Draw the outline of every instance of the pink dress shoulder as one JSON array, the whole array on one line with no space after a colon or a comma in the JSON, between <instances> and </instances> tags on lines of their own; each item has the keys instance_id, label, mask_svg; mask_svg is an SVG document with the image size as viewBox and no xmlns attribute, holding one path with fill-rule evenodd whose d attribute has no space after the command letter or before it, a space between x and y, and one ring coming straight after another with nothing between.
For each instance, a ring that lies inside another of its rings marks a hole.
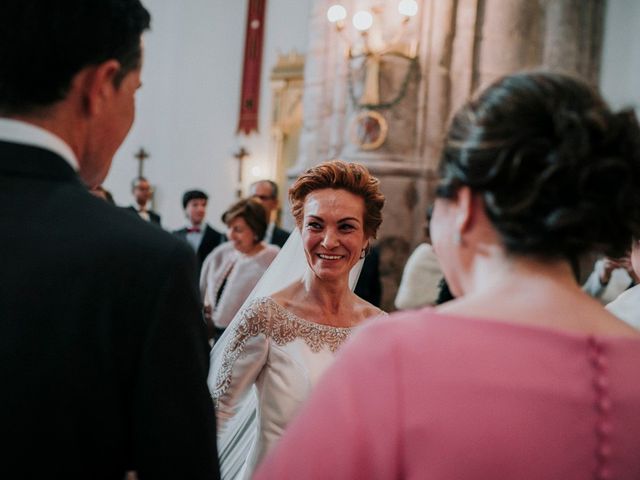
<instances>
[{"instance_id":1,"label":"pink dress shoulder","mask_svg":"<svg viewBox=\"0 0 640 480\"><path fill-rule=\"evenodd\" d=\"M342 352L272 455L267 458L255 478L262 479L438 479L527 480L640 479L640 339L590 336L488 320L454 317L426 309L393 315L363 329Z\"/></svg>"}]
</instances>

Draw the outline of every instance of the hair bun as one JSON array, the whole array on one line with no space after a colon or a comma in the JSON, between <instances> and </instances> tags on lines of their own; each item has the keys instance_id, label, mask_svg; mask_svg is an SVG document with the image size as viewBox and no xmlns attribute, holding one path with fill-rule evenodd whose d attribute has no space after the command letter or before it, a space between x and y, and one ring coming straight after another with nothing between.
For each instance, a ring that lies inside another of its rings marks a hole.
<instances>
[{"instance_id":1,"label":"hair bun","mask_svg":"<svg viewBox=\"0 0 640 480\"><path fill-rule=\"evenodd\" d=\"M618 255L628 248L631 236L640 235L640 128L632 110L613 113L595 91L581 81L567 76L549 73L526 73L509 76L497 81L454 116L442 157L440 194L449 195L462 184L483 195L488 215L501 235L508 251L554 257L570 257L595 249Z\"/></svg>"}]
</instances>

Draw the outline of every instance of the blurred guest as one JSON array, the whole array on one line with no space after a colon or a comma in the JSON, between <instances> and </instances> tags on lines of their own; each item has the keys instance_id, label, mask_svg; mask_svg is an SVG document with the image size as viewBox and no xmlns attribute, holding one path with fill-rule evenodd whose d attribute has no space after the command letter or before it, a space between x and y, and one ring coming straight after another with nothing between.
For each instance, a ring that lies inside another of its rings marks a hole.
<instances>
[{"instance_id":1,"label":"blurred guest","mask_svg":"<svg viewBox=\"0 0 640 480\"><path fill-rule=\"evenodd\" d=\"M205 307L205 317L212 330L214 339L218 338L233 318L279 251L279 247L265 244L263 240L267 226L266 211L260 202L252 199L243 199L232 205L222 216L222 221L227 225L229 241L215 248L206 259L202 268L200 280L200 288Z\"/></svg>"},{"instance_id":2,"label":"blurred guest","mask_svg":"<svg viewBox=\"0 0 640 480\"><path fill-rule=\"evenodd\" d=\"M364 300L380 309L382 297L382 285L380 275L380 255L377 246L371 246L365 256L360 274L354 290L354 293Z\"/></svg>"},{"instance_id":3,"label":"blurred guest","mask_svg":"<svg viewBox=\"0 0 640 480\"><path fill-rule=\"evenodd\" d=\"M594 269L583 286L583 290L593 297L597 299L603 304L607 304L613 301L623 292L634 285L633 272L628 258L617 258L605 257L596 261Z\"/></svg>"},{"instance_id":4,"label":"blurred guest","mask_svg":"<svg viewBox=\"0 0 640 480\"><path fill-rule=\"evenodd\" d=\"M438 308L401 313L365 328L343 351L255 479L385 479L412 478L517 480L608 478L625 480L640 479L640 384L637 380L640 361L640 333L611 314L579 288L571 267L571 257L600 247L617 257L627 248L630 236L640 236L640 130L633 112L612 113L598 94L583 82L557 73L518 73L498 80L454 115L444 146L431 231L435 251L455 299Z\"/></svg>"},{"instance_id":5,"label":"blurred guest","mask_svg":"<svg viewBox=\"0 0 640 480\"><path fill-rule=\"evenodd\" d=\"M440 281L438 285L438 295L435 302L435 305L440 305L449 301L455 299L450 290L447 282L444 276Z\"/></svg>"},{"instance_id":6,"label":"blurred guest","mask_svg":"<svg viewBox=\"0 0 640 480\"><path fill-rule=\"evenodd\" d=\"M161 217L155 212L148 207L148 203L151 199L153 194L151 186L147 179L141 176L135 178L131 183L132 192L136 204L125 208L128 210L136 214L144 220L161 226Z\"/></svg>"},{"instance_id":7,"label":"blurred guest","mask_svg":"<svg viewBox=\"0 0 640 480\"><path fill-rule=\"evenodd\" d=\"M100 185L98 185L89 190L91 194L106 201L112 205L115 205L115 202L111 193Z\"/></svg>"},{"instance_id":8,"label":"blurred guest","mask_svg":"<svg viewBox=\"0 0 640 480\"><path fill-rule=\"evenodd\" d=\"M640 330L640 239L633 239L631 253L628 261L631 266L630 274L636 285L620 294L618 298L606 306L608 310L619 318L625 321L634 327Z\"/></svg>"},{"instance_id":9,"label":"blurred guest","mask_svg":"<svg viewBox=\"0 0 640 480\"><path fill-rule=\"evenodd\" d=\"M186 227L172 232L177 236L188 242L198 257L198 279L204 261L211 251L224 241L224 236L205 222L208 199L207 194L199 190L189 190L183 194L182 200L182 204L188 223Z\"/></svg>"},{"instance_id":10,"label":"blurred guest","mask_svg":"<svg viewBox=\"0 0 640 480\"><path fill-rule=\"evenodd\" d=\"M443 277L436 255L431 244L429 228L432 212L432 207L428 207L424 229L425 237L425 242L418 245L407 261L394 303L397 309L413 309L429 305L435 305L438 299L440 290L440 283Z\"/></svg>"},{"instance_id":11,"label":"blurred guest","mask_svg":"<svg viewBox=\"0 0 640 480\"><path fill-rule=\"evenodd\" d=\"M267 213L268 223L267 230L265 234L265 242L282 247L291 233L278 227L275 222L277 216L279 204L278 195L278 185L274 182L270 180L261 180L252 184L250 188L251 197L261 201Z\"/></svg>"}]
</instances>

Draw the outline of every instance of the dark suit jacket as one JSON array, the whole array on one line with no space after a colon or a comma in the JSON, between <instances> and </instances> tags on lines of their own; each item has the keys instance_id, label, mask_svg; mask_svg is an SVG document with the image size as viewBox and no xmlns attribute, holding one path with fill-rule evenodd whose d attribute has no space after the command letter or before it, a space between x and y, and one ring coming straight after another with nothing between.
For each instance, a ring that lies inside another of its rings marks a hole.
<instances>
[{"instance_id":1,"label":"dark suit jacket","mask_svg":"<svg viewBox=\"0 0 640 480\"><path fill-rule=\"evenodd\" d=\"M270 243L278 246L282 248L291 233L276 226L275 225L271 241Z\"/></svg>"},{"instance_id":2,"label":"dark suit jacket","mask_svg":"<svg viewBox=\"0 0 640 480\"><path fill-rule=\"evenodd\" d=\"M354 292L360 297L377 307L381 306L382 288L379 269L379 253L377 247L372 247L365 258L361 272L357 283Z\"/></svg>"},{"instance_id":3,"label":"dark suit jacket","mask_svg":"<svg viewBox=\"0 0 640 480\"><path fill-rule=\"evenodd\" d=\"M199 273L206 258L213 249L225 241L225 236L208 225L206 225L202 240L197 251L198 265L198 280L199 278ZM182 239L186 242L187 234L187 228L174 231L173 233Z\"/></svg>"},{"instance_id":4,"label":"dark suit jacket","mask_svg":"<svg viewBox=\"0 0 640 480\"><path fill-rule=\"evenodd\" d=\"M158 225L159 227L161 224L161 219L160 215L155 212L151 210L148 210L149 218L150 218L150 222ZM138 212L134 206L130 206L126 207L123 207L128 211L133 213L139 217L139 216Z\"/></svg>"},{"instance_id":5,"label":"dark suit jacket","mask_svg":"<svg viewBox=\"0 0 640 480\"><path fill-rule=\"evenodd\" d=\"M174 237L89 194L67 162L48 150L0 141L0 387L0 434L4 439L1 472L18 471L21 478L122 479L127 468L139 470L141 478L218 478L215 415L206 383L209 359L205 328L199 309L199 293L195 280L196 259L190 249Z\"/></svg>"}]
</instances>

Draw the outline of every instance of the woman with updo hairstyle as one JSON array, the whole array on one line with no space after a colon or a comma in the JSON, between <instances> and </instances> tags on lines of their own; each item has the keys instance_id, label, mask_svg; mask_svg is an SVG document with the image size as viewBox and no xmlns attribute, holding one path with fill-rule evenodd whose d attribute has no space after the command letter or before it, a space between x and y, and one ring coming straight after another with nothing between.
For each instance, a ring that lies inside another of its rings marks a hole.
<instances>
[{"instance_id":1,"label":"woman with updo hairstyle","mask_svg":"<svg viewBox=\"0 0 640 480\"><path fill-rule=\"evenodd\" d=\"M308 479L461 479L540 480L605 479L630 480L640 478L640 386L640 333L612 315L579 288L570 263L582 254L595 249L619 256L640 233L640 128L632 112L613 113L595 91L580 80L554 73L521 73L499 79L461 109L452 120L441 157L440 178L431 225L433 245L455 299L439 307L392 315L390 320L369 325L343 351L255 479L303 478Z\"/></svg>"},{"instance_id":2,"label":"woman with updo hairstyle","mask_svg":"<svg viewBox=\"0 0 640 480\"><path fill-rule=\"evenodd\" d=\"M320 164L304 172L289 190L291 209L297 227L284 247L212 353L209 386L217 408L219 454L223 478L248 478L256 466L277 441L324 371L333 361L336 353L357 327L370 318L382 315L381 311L353 293L357 272L382 221L383 196L377 179L362 165L335 160Z\"/></svg>"},{"instance_id":3,"label":"woman with updo hairstyle","mask_svg":"<svg viewBox=\"0 0 640 480\"><path fill-rule=\"evenodd\" d=\"M230 206L222 216L222 221L226 224L228 241L218 246L208 255L203 264L200 280L200 289L204 304L204 315L214 340L219 338L236 314L261 277L279 252L279 247L272 245L268 245L263 241L267 226L267 212L259 201L251 199L242 199Z\"/></svg>"}]
</instances>

